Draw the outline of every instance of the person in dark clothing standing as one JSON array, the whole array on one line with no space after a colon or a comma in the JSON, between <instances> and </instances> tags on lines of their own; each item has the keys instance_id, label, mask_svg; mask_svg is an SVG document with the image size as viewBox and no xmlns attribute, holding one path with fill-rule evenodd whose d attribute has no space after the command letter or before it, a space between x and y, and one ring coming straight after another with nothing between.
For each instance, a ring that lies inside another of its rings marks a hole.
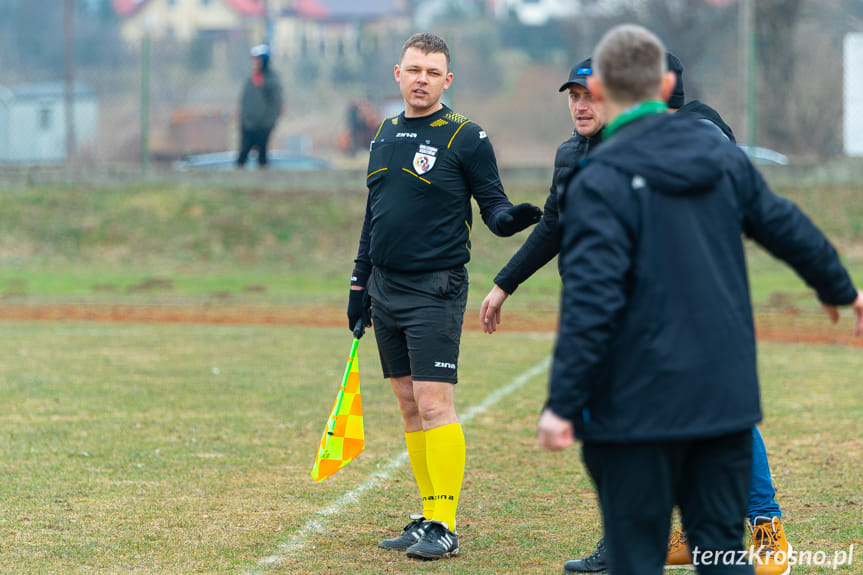
<instances>
[{"instance_id":1,"label":"person in dark clothing standing","mask_svg":"<svg viewBox=\"0 0 863 575\"><path fill-rule=\"evenodd\" d=\"M667 70L675 75L675 86L667 102L669 110L684 115L690 115L698 119L722 133L725 139L736 144L736 139L730 126L728 126L719 113L711 107L696 99L691 100L685 103L685 90L683 78L684 66L676 55L669 51L666 54L666 62Z\"/></svg>"},{"instance_id":2,"label":"person in dark clothing standing","mask_svg":"<svg viewBox=\"0 0 863 575\"><path fill-rule=\"evenodd\" d=\"M558 90L568 92L569 110L574 126L571 137L559 146L556 153L551 187L543 209L543 217L522 246L497 275L494 280L494 286L481 304L480 319L483 332L494 333L501 322L501 311L504 301L526 280L558 254L560 245L560 232L558 226L558 191L563 189L577 170L578 163L588 155L602 140L603 117L601 110L593 100L587 86L587 79L592 73L591 58L581 61L572 68L568 79Z\"/></svg>"},{"instance_id":3,"label":"person in dark clothing standing","mask_svg":"<svg viewBox=\"0 0 863 575\"><path fill-rule=\"evenodd\" d=\"M265 168L268 162L267 151L270 135L282 111L282 88L278 74L270 68L270 51L268 46L263 44L253 47L250 53L252 70L242 89L239 108L241 141L239 154L236 162L238 167L244 167L251 149L257 149L259 168Z\"/></svg>"},{"instance_id":4,"label":"person in dark clothing standing","mask_svg":"<svg viewBox=\"0 0 863 575\"><path fill-rule=\"evenodd\" d=\"M757 426L753 426L753 460L746 514L747 526L750 532L749 549L758 560L754 563L755 575L787 575L790 571L789 559L791 547L786 535L780 506L777 502L765 443ZM668 51L667 56L667 69L675 74L675 88L668 102L669 109L680 115L689 115L712 127L725 140L736 144L734 133L716 110L696 99L684 103L684 66L677 56ZM671 534L666 562L667 566L691 566L692 558L685 530L681 528Z\"/></svg>"},{"instance_id":5,"label":"person in dark clothing standing","mask_svg":"<svg viewBox=\"0 0 863 575\"><path fill-rule=\"evenodd\" d=\"M674 87L674 74L666 71L665 48L656 36L641 26L627 25L612 28L596 46L588 87L607 112L606 142L594 152L560 197L562 295L560 324L546 404L537 426L540 445L555 452L581 440L583 460L598 490L610 572L619 575L663 573L673 505L679 505L698 573L753 573L751 564L727 564L726 557L743 557L743 527L752 461L752 428L761 418L753 321L742 235L753 239L791 266L811 286L835 322L839 306L851 305L856 316L855 335L863 333L863 299L826 237L794 204L772 193L743 151L717 137L716 129L687 114L668 114L666 102Z\"/></svg>"},{"instance_id":6,"label":"person in dark clothing standing","mask_svg":"<svg viewBox=\"0 0 863 575\"><path fill-rule=\"evenodd\" d=\"M756 425L752 427L753 455L751 479L746 513L747 525L750 531L750 550L757 559L754 566L755 575L786 575L790 571L789 560L790 547L781 518L781 509L776 500L765 443ZM665 54L667 69L675 74L675 86L667 101L668 110L684 116L688 115L697 119L725 141L736 142L733 132L716 110L698 100L685 101L685 91L683 78L684 66L676 55L669 51ZM567 561L564 566L564 573L608 573L607 548L604 541L600 539L595 550L585 558ZM669 539L666 568L689 568L693 561L685 530L675 529Z\"/></svg>"},{"instance_id":7,"label":"person in dark clothing standing","mask_svg":"<svg viewBox=\"0 0 863 575\"><path fill-rule=\"evenodd\" d=\"M461 331L468 290L466 264L469 260L472 223L471 197L478 203L482 219L494 234L507 237L537 222L543 214L538 207L525 203L513 206L502 188L493 148L484 129L444 105L440 98L453 81L448 45L436 34L422 33L411 36L404 45L394 75L404 101L404 112L382 121L372 141L367 174L368 199L348 300L348 326L358 338L365 326L373 325L385 379L389 378L400 407L409 458L422 502L422 512L414 515L398 537L381 541L379 547L404 551L409 558L434 560L459 553L456 514L464 473L466 448L454 401Z\"/></svg>"}]
</instances>

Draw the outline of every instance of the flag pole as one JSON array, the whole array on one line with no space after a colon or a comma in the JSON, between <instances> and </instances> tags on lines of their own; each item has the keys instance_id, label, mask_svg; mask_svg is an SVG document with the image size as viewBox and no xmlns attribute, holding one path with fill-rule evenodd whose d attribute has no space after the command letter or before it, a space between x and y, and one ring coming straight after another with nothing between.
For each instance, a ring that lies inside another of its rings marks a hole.
<instances>
[{"instance_id":1,"label":"flag pole","mask_svg":"<svg viewBox=\"0 0 863 575\"><path fill-rule=\"evenodd\" d=\"M354 337L350 353L343 377L338 395L337 402L334 411L336 414L340 412L341 405L346 385L352 365L355 360L359 341L359 338ZM327 433L333 436L336 420L335 416L330 421Z\"/></svg>"}]
</instances>

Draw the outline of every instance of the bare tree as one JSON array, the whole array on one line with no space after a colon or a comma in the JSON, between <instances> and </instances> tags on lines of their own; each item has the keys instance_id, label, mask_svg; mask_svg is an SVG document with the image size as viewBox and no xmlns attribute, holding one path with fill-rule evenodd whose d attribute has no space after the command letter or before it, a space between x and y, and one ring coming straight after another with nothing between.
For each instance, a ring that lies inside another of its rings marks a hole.
<instances>
[{"instance_id":1,"label":"bare tree","mask_svg":"<svg viewBox=\"0 0 863 575\"><path fill-rule=\"evenodd\" d=\"M704 98L704 81L699 79L706 77L705 72L710 71L714 75L721 70L730 68L725 61L734 62L735 51L734 35L737 13L733 6L725 6L704 0L694 1L672 0L651 0L646 4L645 17L645 24L659 35L670 49L680 58L689 74L685 72L687 100L694 98ZM729 74L721 73L727 80Z\"/></svg>"},{"instance_id":2,"label":"bare tree","mask_svg":"<svg viewBox=\"0 0 863 575\"><path fill-rule=\"evenodd\" d=\"M755 3L756 8L755 23L757 38L757 55L759 78L757 93L759 115L757 123L760 141L771 143L787 141L792 138L794 123L790 113L789 96L793 91L797 59L795 45L795 39L801 0L760 0Z\"/></svg>"}]
</instances>

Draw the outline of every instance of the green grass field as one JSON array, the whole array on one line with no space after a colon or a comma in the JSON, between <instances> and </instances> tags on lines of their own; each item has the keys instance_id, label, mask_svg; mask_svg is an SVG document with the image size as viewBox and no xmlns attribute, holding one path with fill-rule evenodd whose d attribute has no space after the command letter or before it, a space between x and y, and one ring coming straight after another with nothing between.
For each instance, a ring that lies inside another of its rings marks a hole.
<instances>
[{"instance_id":1,"label":"green grass field","mask_svg":"<svg viewBox=\"0 0 863 575\"><path fill-rule=\"evenodd\" d=\"M461 556L425 565L375 548L377 541L400 530L416 507L416 489L406 464L400 418L388 383L382 379L373 337L363 338L360 348L367 449L356 461L319 484L308 475L347 357L351 335L343 328L286 326L150 324L0 321L0 570L1 574L382 573L559 573L564 560L590 552L601 531L594 494L576 450L552 455L536 447L535 425L544 397L553 333L517 333L505 323L495 336L465 331L456 400L468 443L468 466L459 514ZM223 182L178 179L159 183L8 185L0 196L0 305L81 301L94 304L247 304L291 308L320 304L343 306L365 202L361 187L283 189L228 175ZM760 359L765 416L762 427L790 540L797 550L835 552L863 546L863 397L860 390L861 349L837 345L760 342ZM821 185L815 190L785 182L777 189L801 205L835 242L859 285L863 282L863 185ZM818 305L798 277L754 247L749 250L752 291L758 309L792 310L809 318ZM476 214L468 323L501 267L526 237L492 238ZM554 262L528 281L507 304L509 310L555 312L560 285ZM518 180L507 188L513 200L543 203L548 182ZM863 574L863 550L857 549L855 564L835 573ZM831 568L797 566L793 575L835 572ZM847 315L835 330L850 331Z\"/></svg>"},{"instance_id":2,"label":"green grass field","mask_svg":"<svg viewBox=\"0 0 863 575\"><path fill-rule=\"evenodd\" d=\"M376 542L402 527L418 500L404 456L399 416L387 382L381 378L373 337L361 340L360 355L367 451L331 478L317 484L309 475L326 418L344 368L350 337L346 330L328 328L169 326L37 322L0 324L0 376L3 398L0 414L0 573L463 573L556 573L564 560L590 551L601 530L592 488L575 450L553 455L536 447L535 424L544 396L552 334L465 333L457 399L469 448L459 527L463 553L457 558L431 564L409 562L402 554L377 550ZM766 418L762 426L790 539L797 549L840 551L863 538L860 516L863 437L859 424L863 411L859 382L863 361L858 349L834 346L762 344L761 361ZM793 573L819 573L831 570L796 568ZM836 572L860 573L858 566Z\"/></svg>"},{"instance_id":3,"label":"green grass field","mask_svg":"<svg viewBox=\"0 0 863 575\"><path fill-rule=\"evenodd\" d=\"M356 251L365 203L363 188L342 187L322 190L294 189L281 190L241 178L232 183L229 173L219 186L192 179L153 184L12 186L0 195L0 296L6 300L71 299L91 301L198 300L269 302L282 306L326 301L342 304ZM863 273L863 185L802 187L784 184L776 190L799 204L831 236L858 282ZM475 212L472 259L468 266L473 284L470 306L477 306L492 285L493 277L525 239L525 233L511 238L493 238ZM777 299L815 306L801 280L749 242L753 297L759 306ZM560 280L553 261L523 285L508 306L556 306ZM538 177L531 180L516 179L507 191L515 202L529 201L542 205L547 194L547 181Z\"/></svg>"}]
</instances>

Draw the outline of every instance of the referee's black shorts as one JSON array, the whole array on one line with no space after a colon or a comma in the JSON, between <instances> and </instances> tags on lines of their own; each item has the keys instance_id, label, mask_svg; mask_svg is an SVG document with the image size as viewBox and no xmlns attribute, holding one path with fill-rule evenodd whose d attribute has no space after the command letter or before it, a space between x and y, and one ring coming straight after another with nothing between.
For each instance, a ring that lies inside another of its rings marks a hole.
<instances>
[{"instance_id":1,"label":"referee's black shorts","mask_svg":"<svg viewBox=\"0 0 863 575\"><path fill-rule=\"evenodd\" d=\"M418 381L437 381L457 383L457 373L460 339L468 292L468 274L463 265L452 269L430 272L406 273L389 271L373 268L368 288L372 303L372 320L384 377L391 378L409 376Z\"/></svg>"}]
</instances>

